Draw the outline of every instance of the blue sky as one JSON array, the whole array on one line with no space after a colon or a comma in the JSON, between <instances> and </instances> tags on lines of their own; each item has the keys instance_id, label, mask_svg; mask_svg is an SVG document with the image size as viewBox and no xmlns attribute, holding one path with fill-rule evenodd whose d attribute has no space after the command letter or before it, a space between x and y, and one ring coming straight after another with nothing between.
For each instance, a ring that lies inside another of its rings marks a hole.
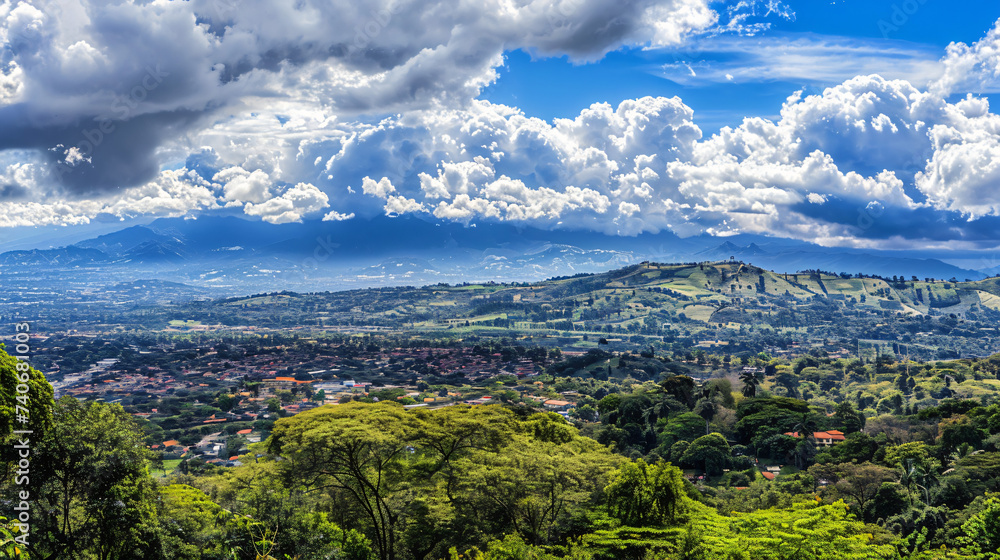
<instances>
[{"instance_id":1,"label":"blue sky","mask_svg":"<svg viewBox=\"0 0 1000 560\"><path fill-rule=\"evenodd\" d=\"M804 75L797 79L757 81L748 83L715 83L688 85L670 79L670 75L658 70L661 65L688 61L707 65L720 57L711 51L712 44L733 43L731 35L693 41L688 45L650 50L639 47L624 48L590 64L575 64L566 57L533 56L522 50L507 53L500 78L480 96L494 102L517 106L528 114L546 119L571 118L596 100L616 104L625 99L646 96L679 96L696 111L696 121L712 132L722 126L738 126L745 116L774 117L791 91L805 88L824 88L840 82L828 80L818 81ZM795 18L753 18L769 24L769 29L752 37L740 37L736 43L752 44L774 37L793 41L797 36L815 42L838 37L844 43L910 49L936 61L951 42L974 43L985 35L1000 17L1000 3L974 0L959 5L929 0L906 3L895 0L847 0L825 2L807 1L788 2Z\"/></svg>"},{"instance_id":2,"label":"blue sky","mask_svg":"<svg viewBox=\"0 0 1000 560\"><path fill-rule=\"evenodd\" d=\"M683 236L757 234L834 246L986 251L1000 247L1000 97L1000 6L993 2L878 1L542 0L484 3L467 0L284 0L244 6L218 0L179 2L18 0L0 8L0 244L55 227L72 236L167 216L235 215L274 224L314 220L344 221L410 214L431 221L504 221L546 228L591 230L621 237L668 230Z\"/></svg>"}]
</instances>

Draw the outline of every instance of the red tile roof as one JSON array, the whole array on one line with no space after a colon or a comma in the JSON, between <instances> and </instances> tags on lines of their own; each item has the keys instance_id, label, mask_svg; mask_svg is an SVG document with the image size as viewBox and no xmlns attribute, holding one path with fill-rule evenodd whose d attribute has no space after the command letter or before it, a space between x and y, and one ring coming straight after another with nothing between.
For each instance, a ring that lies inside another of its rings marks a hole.
<instances>
[{"instance_id":1,"label":"red tile roof","mask_svg":"<svg viewBox=\"0 0 1000 560\"><path fill-rule=\"evenodd\" d=\"M816 439L830 439L834 441L844 441L845 437L842 432L835 430L831 430L823 432L813 432L813 437ZM798 432L787 432L782 434L796 438L800 437Z\"/></svg>"}]
</instances>

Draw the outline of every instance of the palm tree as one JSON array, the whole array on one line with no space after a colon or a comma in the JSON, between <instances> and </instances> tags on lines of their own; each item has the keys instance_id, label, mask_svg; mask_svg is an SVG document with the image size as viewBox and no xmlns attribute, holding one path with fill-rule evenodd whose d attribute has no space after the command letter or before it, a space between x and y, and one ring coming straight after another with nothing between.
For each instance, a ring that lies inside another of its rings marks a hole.
<instances>
[{"instance_id":1,"label":"palm tree","mask_svg":"<svg viewBox=\"0 0 1000 560\"><path fill-rule=\"evenodd\" d=\"M797 467L804 468L805 464L814 457L816 453L814 441L814 436L815 422L809 413L803 413L801 417L792 430L797 432L799 437L799 441L792 453Z\"/></svg>"},{"instance_id":2,"label":"palm tree","mask_svg":"<svg viewBox=\"0 0 1000 560\"><path fill-rule=\"evenodd\" d=\"M762 381L759 371L755 368L751 369L745 370L739 375L739 380L744 383L742 394L748 398L752 398L756 396L758 389L758 387Z\"/></svg>"},{"instance_id":3,"label":"palm tree","mask_svg":"<svg viewBox=\"0 0 1000 560\"><path fill-rule=\"evenodd\" d=\"M912 489L914 486L923 491L924 497L924 502L929 505L930 500L929 495L929 488L937 482L937 476L934 472L921 462L917 462L912 458L908 458L901 467L901 471L899 484L906 488L911 507L912 507Z\"/></svg>"},{"instance_id":4,"label":"palm tree","mask_svg":"<svg viewBox=\"0 0 1000 560\"><path fill-rule=\"evenodd\" d=\"M710 421L716 414L718 410L718 406L714 401L707 397L703 397L698 400L693 411L700 416L705 419L705 425L706 435L710 433Z\"/></svg>"},{"instance_id":5,"label":"palm tree","mask_svg":"<svg viewBox=\"0 0 1000 560\"><path fill-rule=\"evenodd\" d=\"M927 467L924 463L921 463L916 466L914 477L917 487L923 491L925 504L930 505L930 500L929 491L931 487L937 483L937 475L933 469Z\"/></svg>"},{"instance_id":6,"label":"palm tree","mask_svg":"<svg viewBox=\"0 0 1000 560\"><path fill-rule=\"evenodd\" d=\"M799 433L799 438L806 439L812 438L816 426L815 422L810 413L803 413L801 417L793 428L793 430Z\"/></svg>"},{"instance_id":7,"label":"palm tree","mask_svg":"<svg viewBox=\"0 0 1000 560\"><path fill-rule=\"evenodd\" d=\"M950 466L955 466L958 461L974 453L974 449L968 442L962 442L949 457L950 461Z\"/></svg>"}]
</instances>

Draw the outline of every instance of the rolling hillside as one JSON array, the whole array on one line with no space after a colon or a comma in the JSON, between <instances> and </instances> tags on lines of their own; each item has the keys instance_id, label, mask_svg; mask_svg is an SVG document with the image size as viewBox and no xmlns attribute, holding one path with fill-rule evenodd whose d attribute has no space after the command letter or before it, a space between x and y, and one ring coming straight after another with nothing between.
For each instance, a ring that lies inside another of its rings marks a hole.
<instances>
[{"instance_id":1,"label":"rolling hillside","mask_svg":"<svg viewBox=\"0 0 1000 560\"><path fill-rule=\"evenodd\" d=\"M599 274L584 274L533 283L436 285L303 294L285 292L186 304L172 310L145 316L149 328L158 328L162 321L196 319L206 324L364 331L370 329L459 337L478 336L513 336L545 340L561 346L594 347L601 338L632 346L670 345L675 348L728 346L731 352L823 347L832 352L899 352L930 359L989 354L1000 349L996 323L1000 318L1000 278L969 282L870 278L824 273L780 274L740 262L721 261L710 263L662 264L647 262Z\"/></svg>"}]
</instances>

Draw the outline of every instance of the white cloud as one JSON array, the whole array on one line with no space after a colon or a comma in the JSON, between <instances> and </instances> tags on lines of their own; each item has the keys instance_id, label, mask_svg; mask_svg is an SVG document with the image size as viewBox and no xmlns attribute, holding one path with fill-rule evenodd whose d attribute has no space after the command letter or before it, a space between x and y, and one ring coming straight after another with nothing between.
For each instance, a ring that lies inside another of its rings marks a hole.
<instances>
[{"instance_id":1,"label":"white cloud","mask_svg":"<svg viewBox=\"0 0 1000 560\"><path fill-rule=\"evenodd\" d=\"M383 177L377 182L367 176L363 178L362 187L364 193L370 195L385 199L392 193L396 192L395 188L387 177Z\"/></svg>"},{"instance_id":2,"label":"white cloud","mask_svg":"<svg viewBox=\"0 0 1000 560\"><path fill-rule=\"evenodd\" d=\"M385 215L400 215L408 213L426 212L425 206L415 200L400 196L389 196L384 206Z\"/></svg>"},{"instance_id":3,"label":"white cloud","mask_svg":"<svg viewBox=\"0 0 1000 560\"><path fill-rule=\"evenodd\" d=\"M825 84L842 82L859 75L879 74L889 79L900 79L924 87L941 77L940 51L932 47L901 41L806 34L776 34L751 38L727 36L719 36L697 39L680 48L664 49L654 52L662 62L660 73L663 77L685 85L705 85L715 83L756 83L782 81L794 83Z\"/></svg>"},{"instance_id":4,"label":"white cloud","mask_svg":"<svg viewBox=\"0 0 1000 560\"><path fill-rule=\"evenodd\" d=\"M639 0L623 3L610 0L527 0L519 2L340 0L304 0L299 2L241 3L219 0L130 2L37 0L0 5L0 40L2 44L0 99L6 106L5 145L46 154L50 168L59 163L51 147L77 148L89 162L54 176L61 187L84 196L145 183L155 178L165 153L174 152L191 137L226 124L253 120L252 114L294 104L326 126L338 119L466 105L497 77L504 53L522 48L539 56L567 56L575 62L593 61L622 46L670 45L712 27L718 19L707 0ZM226 157L226 163L267 173L276 182L288 171L269 166L287 138L280 123L273 122L254 136L276 132L277 150L252 154L244 161ZM229 148L236 152L244 138L235 138ZM222 156L226 150L224 141L215 146Z\"/></svg>"},{"instance_id":5,"label":"white cloud","mask_svg":"<svg viewBox=\"0 0 1000 560\"><path fill-rule=\"evenodd\" d=\"M956 115L956 121L948 125L943 124L935 126L930 132L935 145L933 155L925 170L916 176L916 185L927 197L931 204L940 209L956 211L966 215L971 219L987 215L1000 215L1000 191L997 187L1000 182L1000 116L993 114L985 114L968 118Z\"/></svg>"},{"instance_id":6,"label":"white cloud","mask_svg":"<svg viewBox=\"0 0 1000 560\"><path fill-rule=\"evenodd\" d=\"M928 51L902 43L781 36L737 41L722 35L696 44L692 56L747 49L736 65L679 60L699 80L783 80L837 82L836 86L790 95L776 119L751 118L706 138L681 98L650 97L590 105L573 118L547 122L510 107L475 99L510 49L523 48L539 56L566 55L575 62L591 61L622 45L669 46L710 28L756 33L755 19L711 12L705 0L614 2L604 0L424 3L402 2L386 16L381 2L304 2L218 11L215 1L124 3L65 3L59 15L50 1L0 6L0 37L4 42L0 97L12 126L1 132L11 149L0 153L0 213L12 225L84 222L98 215L174 215L236 205L270 223L302 221L337 203L321 218L328 221L378 214L426 213L449 221L502 220L549 227L559 224L617 234L672 230L684 235L750 232L851 244L871 233L858 230L855 212L877 201L889 216L936 212L975 220L999 214L1000 121L984 99L972 97L951 103L943 95L967 88L993 88L999 74L1000 30L972 46L951 45L942 63L931 63ZM111 121L116 130L95 137L92 119L117 108L125 113ZM142 41L109 33L115 21ZM53 115L45 125L13 113ZM73 164L61 182L54 161ZM188 166L178 171L161 171L164 161ZM95 185L121 188L116 200ZM79 146L81 138L94 138L97 150Z\"/></svg>"},{"instance_id":7,"label":"white cloud","mask_svg":"<svg viewBox=\"0 0 1000 560\"><path fill-rule=\"evenodd\" d=\"M352 219L355 217L355 213L342 213L335 211L331 211L323 216L322 221L344 221Z\"/></svg>"},{"instance_id":8,"label":"white cloud","mask_svg":"<svg viewBox=\"0 0 1000 560\"><path fill-rule=\"evenodd\" d=\"M312 184L304 183L299 183L280 195L259 204L247 203L244 208L244 212L249 215L261 217L263 221L274 224L300 222L304 216L317 212L329 206L329 197Z\"/></svg>"},{"instance_id":9,"label":"white cloud","mask_svg":"<svg viewBox=\"0 0 1000 560\"><path fill-rule=\"evenodd\" d=\"M225 169L215 174L212 179L215 182L223 184L224 198L228 201L233 201L259 203L263 202L271 197L270 189L271 180L267 173L259 169L249 172L242 168L233 166Z\"/></svg>"},{"instance_id":10,"label":"white cloud","mask_svg":"<svg viewBox=\"0 0 1000 560\"><path fill-rule=\"evenodd\" d=\"M179 217L194 211L215 209L219 206L211 184L187 169L162 171L156 179L141 186L124 190L116 195L97 199L72 200L55 197L46 199L42 202L30 201L0 202L0 222L8 227L29 226L85 224L100 215L109 215L124 219L137 216ZM8 169L6 175L30 189L41 188L36 184L37 170L28 166L20 165Z\"/></svg>"},{"instance_id":11,"label":"white cloud","mask_svg":"<svg viewBox=\"0 0 1000 560\"><path fill-rule=\"evenodd\" d=\"M970 46L963 43L952 43L947 48L947 54L943 61L943 74L938 81L932 84L931 91L935 94L943 97L955 93L1000 93L1000 20L984 38Z\"/></svg>"}]
</instances>

